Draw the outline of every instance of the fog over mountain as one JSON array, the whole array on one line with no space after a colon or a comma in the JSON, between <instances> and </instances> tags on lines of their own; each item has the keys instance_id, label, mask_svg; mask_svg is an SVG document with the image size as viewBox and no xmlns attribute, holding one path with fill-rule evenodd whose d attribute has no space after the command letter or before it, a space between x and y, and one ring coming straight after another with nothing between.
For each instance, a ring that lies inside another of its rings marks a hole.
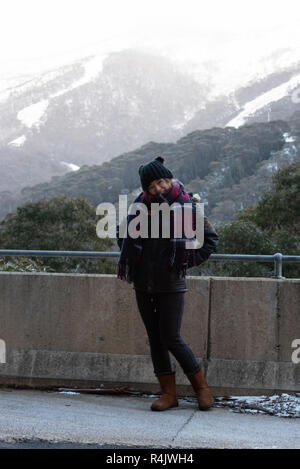
<instances>
[{"instance_id":1,"label":"fog over mountain","mask_svg":"<svg viewBox=\"0 0 300 469\"><path fill-rule=\"evenodd\" d=\"M179 49L172 59L167 56L171 50L166 46L159 54L152 45L151 48L126 49L99 53L74 60L56 68L32 74L4 77L0 81L0 190L1 196L16 195L25 187L48 181L54 176L77 170L84 165L98 165L126 152L132 151L149 142L173 142L196 130L230 126L237 127L249 123L289 118L299 107L296 92L300 85L300 63L296 48L282 48L268 54L258 62L256 68L240 74L229 87L229 76L221 75L226 60L213 59L196 62L182 56Z\"/></svg>"}]
</instances>

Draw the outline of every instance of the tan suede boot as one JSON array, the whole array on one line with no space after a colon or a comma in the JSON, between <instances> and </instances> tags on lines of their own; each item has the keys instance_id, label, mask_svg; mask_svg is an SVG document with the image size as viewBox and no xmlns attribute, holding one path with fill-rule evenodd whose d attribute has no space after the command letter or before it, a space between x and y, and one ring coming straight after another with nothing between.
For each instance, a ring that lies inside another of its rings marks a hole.
<instances>
[{"instance_id":1,"label":"tan suede boot","mask_svg":"<svg viewBox=\"0 0 300 469\"><path fill-rule=\"evenodd\" d=\"M161 389L162 393L162 397L156 400L152 403L151 410L156 411L161 411L169 409L169 408L178 406L178 402L176 394L175 373L167 375L162 375L157 377L160 384Z\"/></svg>"},{"instance_id":2,"label":"tan suede boot","mask_svg":"<svg viewBox=\"0 0 300 469\"><path fill-rule=\"evenodd\" d=\"M199 408L201 410L206 410L210 408L213 404L214 403L214 399L212 395L205 379L201 370L196 373L192 375L187 375L188 378L192 385L195 392L196 392Z\"/></svg>"}]
</instances>

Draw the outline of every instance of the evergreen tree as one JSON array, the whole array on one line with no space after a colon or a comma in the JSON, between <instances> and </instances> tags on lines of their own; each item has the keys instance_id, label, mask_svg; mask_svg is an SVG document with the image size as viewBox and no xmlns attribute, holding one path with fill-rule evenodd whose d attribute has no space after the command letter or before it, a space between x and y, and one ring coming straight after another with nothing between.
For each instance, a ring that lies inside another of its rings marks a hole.
<instances>
[{"instance_id":1,"label":"evergreen tree","mask_svg":"<svg viewBox=\"0 0 300 469\"><path fill-rule=\"evenodd\" d=\"M285 165L274 174L272 180L272 187L270 191L266 192L255 206L251 206L239 211L234 219L230 223L218 225L217 229L220 239L218 253L261 254L273 254L280 252L285 255L300 255L300 163ZM214 275L245 276L260 276L273 277L273 265L257 263L235 262L225 262L224 264L214 271ZM295 278L300 278L300 264L283 263L283 276Z\"/></svg>"},{"instance_id":2,"label":"evergreen tree","mask_svg":"<svg viewBox=\"0 0 300 469\"><path fill-rule=\"evenodd\" d=\"M100 239L96 233L96 224L99 219L96 215L94 207L86 200L80 197L75 199L65 196L59 196L49 199L43 199L37 202L29 202L18 208L16 212L8 215L0 224L0 243L1 249L76 251L108 251L114 243L112 239ZM41 257L39 261L40 270L51 269L55 271L64 272L115 273L115 264L106 258L99 258L95 259L68 257Z\"/></svg>"}]
</instances>

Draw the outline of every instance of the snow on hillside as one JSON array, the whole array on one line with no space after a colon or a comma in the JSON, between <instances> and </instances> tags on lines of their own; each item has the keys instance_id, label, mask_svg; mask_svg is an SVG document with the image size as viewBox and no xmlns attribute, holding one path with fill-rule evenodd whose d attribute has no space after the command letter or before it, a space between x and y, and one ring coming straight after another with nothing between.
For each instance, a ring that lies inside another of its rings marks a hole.
<instances>
[{"instance_id":1,"label":"snow on hillside","mask_svg":"<svg viewBox=\"0 0 300 469\"><path fill-rule=\"evenodd\" d=\"M195 109L191 110L185 110L184 113L184 121L174 124L171 126L176 130L182 130L187 124L195 115L198 109L199 108ZM202 109L205 107L201 107L200 105L200 109Z\"/></svg>"},{"instance_id":2,"label":"snow on hillside","mask_svg":"<svg viewBox=\"0 0 300 469\"><path fill-rule=\"evenodd\" d=\"M288 132L285 132L283 135L284 139L286 143L290 143L295 142L296 138L297 137L291 136L290 135Z\"/></svg>"},{"instance_id":3,"label":"snow on hillside","mask_svg":"<svg viewBox=\"0 0 300 469\"><path fill-rule=\"evenodd\" d=\"M18 147L22 146L25 142L26 141L26 137L27 136L23 135L20 137L15 139L8 143L9 146L13 146Z\"/></svg>"},{"instance_id":4,"label":"snow on hillside","mask_svg":"<svg viewBox=\"0 0 300 469\"><path fill-rule=\"evenodd\" d=\"M53 80L60 77L65 73L65 69L61 69L57 70L50 70L42 74L34 75L20 75L20 76L4 78L0 80L0 103L6 101L11 96L17 97L39 86L44 85Z\"/></svg>"},{"instance_id":5,"label":"snow on hillside","mask_svg":"<svg viewBox=\"0 0 300 469\"><path fill-rule=\"evenodd\" d=\"M245 124L248 118L260 109L270 104L283 98L291 93L295 89L300 85L300 73L286 82L282 84L259 96L253 100L248 102L240 113L226 124L226 127L230 127L229 126L237 128Z\"/></svg>"},{"instance_id":6,"label":"snow on hillside","mask_svg":"<svg viewBox=\"0 0 300 469\"><path fill-rule=\"evenodd\" d=\"M95 56L91 58L87 61L83 63L84 73L82 77L71 85L55 93L51 94L48 99L44 99L38 102L26 107L19 111L17 117L26 127L31 128L33 125L39 127L42 122L42 118L45 113L47 109L49 104L49 100L53 99L69 92L96 79L99 74L102 70L104 61L107 56L105 53L105 55Z\"/></svg>"},{"instance_id":7,"label":"snow on hillside","mask_svg":"<svg viewBox=\"0 0 300 469\"><path fill-rule=\"evenodd\" d=\"M37 103L30 105L18 112L17 117L26 127L31 128L33 125L38 126L41 124L41 120L49 104L49 100L44 99Z\"/></svg>"},{"instance_id":8,"label":"snow on hillside","mask_svg":"<svg viewBox=\"0 0 300 469\"><path fill-rule=\"evenodd\" d=\"M89 61L83 64L84 70L84 74L80 79L76 81L70 86L50 96L50 98L54 98L62 95L67 93L96 79L99 74L102 70L103 66L103 62L108 55L106 53L105 55L97 56L92 57Z\"/></svg>"},{"instance_id":9,"label":"snow on hillside","mask_svg":"<svg viewBox=\"0 0 300 469\"><path fill-rule=\"evenodd\" d=\"M73 171L76 171L80 169L80 166L70 163L69 163L62 161L61 160L61 164L67 167Z\"/></svg>"}]
</instances>

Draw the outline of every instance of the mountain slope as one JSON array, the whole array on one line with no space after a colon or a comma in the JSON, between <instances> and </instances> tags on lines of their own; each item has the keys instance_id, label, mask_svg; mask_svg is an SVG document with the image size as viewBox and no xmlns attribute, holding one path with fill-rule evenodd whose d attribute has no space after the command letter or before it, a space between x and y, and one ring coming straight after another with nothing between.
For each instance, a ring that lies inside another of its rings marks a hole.
<instances>
[{"instance_id":1,"label":"mountain slope","mask_svg":"<svg viewBox=\"0 0 300 469\"><path fill-rule=\"evenodd\" d=\"M216 126L222 127L231 126L238 127L246 123L261 122L267 122L271 120L287 119L295 112L300 109L299 99L297 99L297 90L300 90L300 63L298 62L286 68L252 80L248 84L236 89L235 91L227 95L222 95L206 103L204 107L196 113L190 121L184 126L183 131L188 133L194 130L208 128Z\"/></svg>"},{"instance_id":2,"label":"mountain slope","mask_svg":"<svg viewBox=\"0 0 300 469\"><path fill-rule=\"evenodd\" d=\"M179 71L175 65L165 58L131 50L111 54L86 58L67 66L24 81L0 94L0 158L3 170L0 185L1 190L19 189L25 186L48 180L55 174L61 174L74 168L65 165L75 164L75 168L87 164L99 164L125 151L133 150L150 140L172 141L181 136L181 123L186 121L199 107L203 102L206 89L189 76Z\"/></svg>"},{"instance_id":3,"label":"mountain slope","mask_svg":"<svg viewBox=\"0 0 300 469\"><path fill-rule=\"evenodd\" d=\"M300 67L298 62L270 74L258 77L229 95L222 95L208 101L212 87L211 73L200 81L164 57L155 56L141 51L125 50L119 52L86 57L63 67L37 75L19 77L0 89L0 203L3 207L2 214L13 209L18 201L25 200L21 190L26 187L50 181L52 177L69 173L72 181L73 173L85 165L98 165L126 152L132 152L142 146L142 155L149 142L174 143L180 138L195 131L208 129L238 127L250 123L289 119L290 115L300 109L299 99L291 99L299 86Z\"/></svg>"},{"instance_id":4,"label":"mountain slope","mask_svg":"<svg viewBox=\"0 0 300 469\"><path fill-rule=\"evenodd\" d=\"M45 183L22 189L20 197L10 201L11 205L9 210L9 202L2 198L1 211L2 216L13 208L27 201L37 201L44 197L49 198L59 194L65 194L72 197L82 196L91 202L95 207L101 202L118 203L119 194L128 194L128 204L132 201L136 194L141 191L138 173L139 166L159 155L164 157L168 166L178 178L184 182L186 189L200 194L206 212L215 223L230 220L239 209L256 202L264 191L268 189L273 172L284 164L300 160L300 115L296 114L288 121L272 121L268 123L256 123L242 126L236 129L232 127L207 129L193 132L173 143L160 143L150 142L134 151L123 154L101 165L89 166L85 165L77 171L58 177L54 177L50 183Z\"/></svg>"}]
</instances>

